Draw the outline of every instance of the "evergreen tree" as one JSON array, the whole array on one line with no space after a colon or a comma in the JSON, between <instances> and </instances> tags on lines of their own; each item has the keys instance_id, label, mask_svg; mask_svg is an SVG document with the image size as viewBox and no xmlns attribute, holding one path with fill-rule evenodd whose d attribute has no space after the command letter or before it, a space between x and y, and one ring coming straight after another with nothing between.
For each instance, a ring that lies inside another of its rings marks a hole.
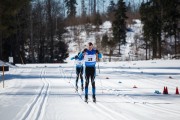
<instances>
[{"instance_id":1,"label":"evergreen tree","mask_svg":"<svg viewBox=\"0 0 180 120\"><path fill-rule=\"evenodd\" d=\"M100 15L99 11L95 14L94 18L95 17L93 21L93 24L97 27L97 31L99 29L99 25L103 24L102 23L101 15Z\"/></svg>"},{"instance_id":2,"label":"evergreen tree","mask_svg":"<svg viewBox=\"0 0 180 120\"><path fill-rule=\"evenodd\" d=\"M13 56L15 62L19 62L23 59L25 53L24 48L24 44L27 37L28 19L27 20L28 8L29 0L14 0L13 2L9 0L1 0L0 3L0 59L7 61L9 56ZM22 59L20 59L21 57Z\"/></svg>"},{"instance_id":3,"label":"evergreen tree","mask_svg":"<svg viewBox=\"0 0 180 120\"><path fill-rule=\"evenodd\" d=\"M145 3L144 0L141 4L140 11L141 16L141 20L144 24L143 27L143 33L145 45L146 47L145 46L146 52L146 61L148 59L147 56L147 50L150 49L149 44L152 43L152 40L150 36L151 36L151 29L150 29L152 24L151 24L149 15L151 11L149 7L147 6L151 3L149 2Z\"/></svg>"},{"instance_id":4,"label":"evergreen tree","mask_svg":"<svg viewBox=\"0 0 180 120\"><path fill-rule=\"evenodd\" d=\"M75 18L76 14L76 6L77 4L76 0L65 0L65 2L67 9L67 18L71 18L69 19L74 18Z\"/></svg>"},{"instance_id":5,"label":"evergreen tree","mask_svg":"<svg viewBox=\"0 0 180 120\"><path fill-rule=\"evenodd\" d=\"M113 21L114 19L114 14L116 9L116 5L113 0L111 0L109 5L107 9L107 13L110 21Z\"/></svg>"},{"instance_id":6,"label":"evergreen tree","mask_svg":"<svg viewBox=\"0 0 180 120\"><path fill-rule=\"evenodd\" d=\"M84 17L86 16L86 9L85 4L85 0L82 0L81 2L81 6L82 10L81 13L82 11L81 16Z\"/></svg>"},{"instance_id":7,"label":"evergreen tree","mask_svg":"<svg viewBox=\"0 0 180 120\"><path fill-rule=\"evenodd\" d=\"M109 51L109 62L111 62L111 56L112 56L114 51L116 47L116 41L112 39L114 38L109 38L107 34L104 34L102 38L102 39L101 43L104 49L106 49L106 47Z\"/></svg>"},{"instance_id":8,"label":"evergreen tree","mask_svg":"<svg viewBox=\"0 0 180 120\"><path fill-rule=\"evenodd\" d=\"M119 0L117 4L117 9L115 11L115 21L114 19L112 26L113 28L113 32L114 40L116 40L119 45L119 55L120 53L120 48L121 44L125 44L126 42L126 18L127 20L126 11L127 9L124 1L123 0Z\"/></svg>"},{"instance_id":9,"label":"evergreen tree","mask_svg":"<svg viewBox=\"0 0 180 120\"><path fill-rule=\"evenodd\" d=\"M116 6L113 0L111 0L109 5L107 9L107 13L111 13L115 11L116 9L116 7L114 6Z\"/></svg>"},{"instance_id":10,"label":"evergreen tree","mask_svg":"<svg viewBox=\"0 0 180 120\"><path fill-rule=\"evenodd\" d=\"M179 15L180 17L180 13L178 9L178 5L180 6L178 2L178 0L164 0L164 2L163 0L161 4L163 5L162 11L163 9L163 29L166 34L166 37L169 37L174 36L175 40L174 46L175 50L174 48L174 53L177 54L177 44L178 28L178 20L180 19Z\"/></svg>"},{"instance_id":11,"label":"evergreen tree","mask_svg":"<svg viewBox=\"0 0 180 120\"><path fill-rule=\"evenodd\" d=\"M177 4L176 0L168 1L170 0L151 0L145 3L144 1L141 5L140 9L141 19L144 24L143 28L144 34L144 39L147 46L149 42L152 48L153 58L161 58L162 56L162 33L165 33L167 37L168 36L174 36L175 40L175 54L176 52L176 44L177 40L176 40L178 21L178 12L177 8L178 4Z\"/></svg>"},{"instance_id":12,"label":"evergreen tree","mask_svg":"<svg viewBox=\"0 0 180 120\"><path fill-rule=\"evenodd\" d=\"M14 63L37 62L41 63L46 62L54 62L54 60L58 60L59 62L63 62L68 55L67 50L67 43L64 42L62 36L63 33L66 32L64 28L64 21L62 15L62 8L59 2L55 0L48 0L42 1L40 0L34 1L31 7L31 0L14 0L13 2L9 0L0 1L0 59L7 61L9 56L14 56ZM31 50L35 51L33 56ZM31 58L34 57L34 60Z\"/></svg>"}]
</instances>

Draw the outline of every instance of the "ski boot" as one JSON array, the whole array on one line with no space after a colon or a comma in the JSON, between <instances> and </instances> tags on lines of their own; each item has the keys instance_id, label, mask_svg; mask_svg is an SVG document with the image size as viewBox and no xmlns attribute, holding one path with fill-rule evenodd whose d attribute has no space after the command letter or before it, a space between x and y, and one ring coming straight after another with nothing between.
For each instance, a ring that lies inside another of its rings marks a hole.
<instances>
[{"instance_id":1,"label":"ski boot","mask_svg":"<svg viewBox=\"0 0 180 120\"><path fill-rule=\"evenodd\" d=\"M94 103L96 103L96 98L94 94L92 97Z\"/></svg>"},{"instance_id":2,"label":"ski boot","mask_svg":"<svg viewBox=\"0 0 180 120\"><path fill-rule=\"evenodd\" d=\"M78 86L76 86L75 90L78 91Z\"/></svg>"},{"instance_id":3,"label":"ski boot","mask_svg":"<svg viewBox=\"0 0 180 120\"><path fill-rule=\"evenodd\" d=\"M89 96L85 95L85 100L84 100L87 104L88 102L88 97Z\"/></svg>"}]
</instances>

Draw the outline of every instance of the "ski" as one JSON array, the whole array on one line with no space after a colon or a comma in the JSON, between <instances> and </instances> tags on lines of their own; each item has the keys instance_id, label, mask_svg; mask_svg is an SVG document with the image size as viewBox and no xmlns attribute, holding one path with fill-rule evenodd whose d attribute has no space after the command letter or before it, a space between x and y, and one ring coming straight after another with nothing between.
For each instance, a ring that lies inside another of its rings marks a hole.
<instances>
[{"instance_id":1,"label":"ski","mask_svg":"<svg viewBox=\"0 0 180 120\"><path fill-rule=\"evenodd\" d=\"M96 103L96 99L93 99L93 103Z\"/></svg>"},{"instance_id":2,"label":"ski","mask_svg":"<svg viewBox=\"0 0 180 120\"><path fill-rule=\"evenodd\" d=\"M84 103L85 101L88 105L88 100L84 100Z\"/></svg>"}]
</instances>

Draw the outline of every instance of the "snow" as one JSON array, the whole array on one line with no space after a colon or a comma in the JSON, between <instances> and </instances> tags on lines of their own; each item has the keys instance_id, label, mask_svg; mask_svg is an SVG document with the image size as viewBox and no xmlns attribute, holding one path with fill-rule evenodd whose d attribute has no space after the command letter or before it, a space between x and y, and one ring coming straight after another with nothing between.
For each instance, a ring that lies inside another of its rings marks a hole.
<instances>
[{"instance_id":1,"label":"snow","mask_svg":"<svg viewBox=\"0 0 180 120\"><path fill-rule=\"evenodd\" d=\"M92 42L96 48L96 39L99 38L100 38L101 41L103 35L106 34L110 37L112 37L112 24L110 21L106 21L101 25L99 27L99 31L95 30L96 26L90 25L92 24L86 25L81 25L75 26L73 27L77 30L75 32L72 27L67 27L68 33L67 32L64 36L64 39L67 41L71 41L67 44L69 45L69 50L70 54L73 53L77 53L86 47L86 46L88 42ZM116 58L111 60L113 61L120 60L126 61L124 60L140 60L145 59L145 54L144 56L145 50L138 47L144 43L139 39L142 38L142 27L143 25L139 19L134 19L133 22L134 20L133 24L129 25L127 27L133 31L128 31L126 34L126 42L128 42L124 45L121 45L121 58ZM116 49L113 53L115 54L119 54L118 48L120 47L118 45ZM136 36L138 37L136 41L137 43L137 48L134 44L135 40L134 36ZM103 52L103 54L105 54L109 52L109 50ZM73 40L77 37L76 41ZM103 51L99 49L97 49L100 51ZM80 34L75 34L75 33L79 33ZM107 57L109 56L104 56ZM106 61L105 59L104 61ZM137 49L138 48L138 51Z\"/></svg>"},{"instance_id":2,"label":"snow","mask_svg":"<svg viewBox=\"0 0 180 120\"><path fill-rule=\"evenodd\" d=\"M5 63L4 62L0 60L0 66L4 65Z\"/></svg>"},{"instance_id":3,"label":"snow","mask_svg":"<svg viewBox=\"0 0 180 120\"><path fill-rule=\"evenodd\" d=\"M102 28L106 29L110 29L112 26L111 22L109 21L105 21L102 26Z\"/></svg>"},{"instance_id":4,"label":"snow","mask_svg":"<svg viewBox=\"0 0 180 120\"><path fill-rule=\"evenodd\" d=\"M83 28L83 26L76 26L75 28L80 31L77 36L73 31L73 27L67 27L68 33L64 34L65 41L68 41L70 55L66 60L67 64L31 64L11 66L7 63L5 64L10 66L10 71L5 72L5 89L0 81L0 119L5 120L47 120L122 120L167 120L171 119L175 120L179 120L180 114L180 107L176 107L180 105L180 95L175 94L176 87L180 87L180 60L166 60L130 61L126 61L116 62L112 60L114 62L98 62L96 68L96 84L97 102L96 104L92 102L91 93L91 83L89 86L89 102L88 104L83 101L84 97L84 93L80 89L78 93L74 89L76 76L74 60L69 59L79 53L80 49L84 49L85 45L89 42L95 43L95 36L98 35L102 36L105 33L112 34L111 26L112 28L111 22L107 21L100 26L100 31L87 33ZM142 24L140 20L134 20L136 23L130 26L133 32L127 32L127 45L121 46L122 60L126 60L135 51L131 44L135 42L134 37L136 34L141 35L142 31ZM168 88L169 95L162 94L165 86L169 87ZM72 40L76 38L75 37L82 41L78 44ZM139 54L144 52L139 49ZM0 65L4 63L0 60ZM95 28L95 25L90 27ZM80 81L78 85L80 86ZM133 88L135 86L138 88Z\"/></svg>"},{"instance_id":5,"label":"snow","mask_svg":"<svg viewBox=\"0 0 180 120\"><path fill-rule=\"evenodd\" d=\"M74 62L72 61L66 64L36 64L16 65L19 67L12 68L7 72L5 74L5 88L2 88L2 83L0 83L0 115L2 120L18 120L23 119L32 120L36 119L43 120L92 120L134 120L167 120L171 119L175 120L179 120L180 114L180 108L178 107L180 104L180 96L175 94L176 87L180 87L180 60L151 60L147 61L137 61L115 62L98 62L96 69L97 69L96 82L97 104L93 103L91 97L91 85L89 85L89 96L90 100L88 104L83 101L84 97L84 93L79 90L79 94L75 92L75 76L76 78ZM157 94L153 92L160 91L162 94L164 86L168 86L169 95ZM134 84L138 88L133 88Z\"/></svg>"}]
</instances>

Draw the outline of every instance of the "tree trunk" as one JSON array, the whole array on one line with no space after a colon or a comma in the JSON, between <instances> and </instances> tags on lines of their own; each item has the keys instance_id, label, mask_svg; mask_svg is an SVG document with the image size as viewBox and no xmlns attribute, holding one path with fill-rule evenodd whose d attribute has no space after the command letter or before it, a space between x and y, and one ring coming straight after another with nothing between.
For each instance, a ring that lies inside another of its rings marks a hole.
<instances>
[{"instance_id":1,"label":"tree trunk","mask_svg":"<svg viewBox=\"0 0 180 120\"><path fill-rule=\"evenodd\" d=\"M2 51L3 49L2 46L3 48L2 44L3 40L2 37L2 32L0 32L0 59L2 59Z\"/></svg>"},{"instance_id":2,"label":"tree trunk","mask_svg":"<svg viewBox=\"0 0 180 120\"><path fill-rule=\"evenodd\" d=\"M89 0L89 15L92 15L92 0Z\"/></svg>"},{"instance_id":3,"label":"tree trunk","mask_svg":"<svg viewBox=\"0 0 180 120\"><path fill-rule=\"evenodd\" d=\"M120 47L121 45L119 41L119 55L121 55L120 51Z\"/></svg>"},{"instance_id":4,"label":"tree trunk","mask_svg":"<svg viewBox=\"0 0 180 120\"><path fill-rule=\"evenodd\" d=\"M161 58L161 33L158 37L157 45L158 49L158 58Z\"/></svg>"},{"instance_id":5,"label":"tree trunk","mask_svg":"<svg viewBox=\"0 0 180 120\"><path fill-rule=\"evenodd\" d=\"M151 59L151 48L149 44L149 59Z\"/></svg>"},{"instance_id":6,"label":"tree trunk","mask_svg":"<svg viewBox=\"0 0 180 120\"><path fill-rule=\"evenodd\" d=\"M110 49L109 54L109 62L111 62L111 56L112 58L113 51L114 50Z\"/></svg>"},{"instance_id":7,"label":"tree trunk","mask_svg":"<svg viewBox=\"0 0 180 120\"><path fill-rule=\"evenodd\" d=\"M50 61L53 62L54 57L54 53L53 50L54 52L54 47L53 34L53 25L52 21L53 22L52 20L51 9L52 11L51 6L51 2L50 1L52 0L48 0L48 21L49 25L48 23L50 29L49 30L48 32L50 33L50 37L49 35L50 39L50 54L51 58L50 56Z\"/></svg>"},{"instance_id":8,"label":"tree trunk","mask_svg":"<svg viewBox=\"0 0 180 120\"><path fill-rule=\"evenodd\" d=\"M93 11L94 15L96 15L96 0L94 0L94 4Z\"/></svg>"},{"instance_id":9,"label":"tree trunk","mask_svg":"<svg viewBox=\"0 0 180 120\"><path fill-rule=\"evenodd\" d=\"M174 29L175 33L175 37L174 35L175 39L175 56L177 53L177 40L176 29Z\"/></svg>"},{"instance_id":10,"label":"tree trunk","mask_svg":"<svg viewBox=\"0 0 180 120\"><path fill-rule=\"evenodd\" d=\"M153 49L153 59L156 58L157 58L157 43L156 42L158 41L153 38L153 47L152 45Z\"/></svg>"},{"instance_id":11,"label":"tree trunk","mask_svg":"<svg viewBox=\"0 0 180 120\"><path fill-rule=\"evenodd\" d=\"M148 47L148 44L146 39L146 61L148 59L147 56L147 55L148 49L147 51Z\"/></svg>"}]
</instances>

